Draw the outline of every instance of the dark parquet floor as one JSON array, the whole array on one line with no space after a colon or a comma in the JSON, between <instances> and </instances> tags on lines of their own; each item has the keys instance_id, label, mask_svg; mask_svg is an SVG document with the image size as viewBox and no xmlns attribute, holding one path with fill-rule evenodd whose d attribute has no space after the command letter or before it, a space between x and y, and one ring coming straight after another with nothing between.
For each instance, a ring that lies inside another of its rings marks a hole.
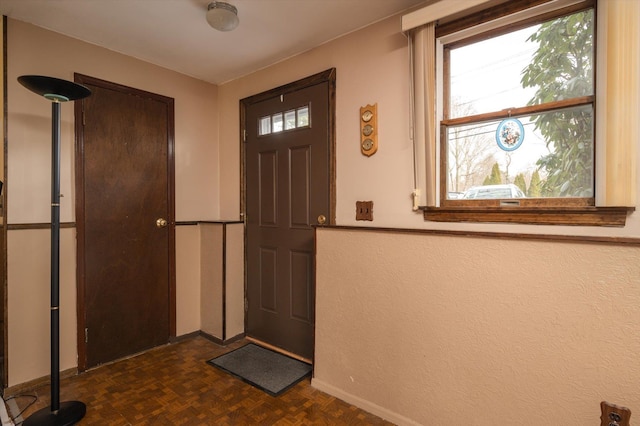
<instances>
[{"instance_id":1,"label":"dark parquet floor","mask_svg":"<svg viewBox=\"0 0 640 426\"><path fill-rule=\"evenodd\" d=\"M111 426L142 425L392 425L386 421L311 387L309 377L277 397L273 397L207 364L207 360L227 352L247 343L241 340L224 347L216 344L205 338L198 336L148 351L137 356L99 367L75 376L61 380L60 401L81 400L87 405L87 414L79 425L107 425ZM26 393L37 396L37 401L24 412L23 417L50 404L50 387L44 386ZM25 396L16 398L19 407L24 408L33 398Z\"/></svg>"}]
</instances>

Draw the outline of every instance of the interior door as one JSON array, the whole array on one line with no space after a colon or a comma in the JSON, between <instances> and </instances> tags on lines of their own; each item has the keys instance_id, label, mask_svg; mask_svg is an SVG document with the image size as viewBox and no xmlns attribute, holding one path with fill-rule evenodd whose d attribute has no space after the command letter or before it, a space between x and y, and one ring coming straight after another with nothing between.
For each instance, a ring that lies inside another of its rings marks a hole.
<instances>
[{"instance_id":1,"label":"interior door","mask_svg":"<svg viewBox=\"0 0 640 426\"><path fill-rule=\"evenodd\" d=\"M314 240L314 224L329 224L332 217L332 186L333 96L336 70L329 71L242 101L244 108L246 196L247 268L247 295L246 332L248 336L280 348L309 360L313 358L315 303Z\"/></svg>"},{"instance_id":2,"label":"interior door","mask_svg":"<svg viewBox=\"0 0 640 426\"><path fill-rule=\"evenodd\" d=\"M84 369L127 356L168 342L171 335L175 335L175 276L173 182L173 146L174 112L173 99L76 74L76 81L90 88L93 95L76 104L76 187L77 197L76 215L78 234L78 329L79 367Z\"/></svg>"}]
</instances>

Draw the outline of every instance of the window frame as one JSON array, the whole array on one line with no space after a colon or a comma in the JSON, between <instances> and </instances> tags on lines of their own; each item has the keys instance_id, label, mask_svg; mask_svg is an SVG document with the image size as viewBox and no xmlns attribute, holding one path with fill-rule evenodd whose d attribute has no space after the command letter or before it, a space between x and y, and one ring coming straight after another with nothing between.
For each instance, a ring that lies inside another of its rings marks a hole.
<instances>
[{"instance_id":1,"label":"window frame","mask_svg":"<svg viewBox=\"0 0 640 426\"><path fill-rule=\"evenodd\" d=\"M439 192L438 203L434 206L422 207L425 220L449 222L494 222L546 224L624 226L628 212L636 209L632 207L597 207L595 193L597 186L596 148L598 144L596 137L597 116L596 112L597 56L597 0L583 0L553 10L534 13L528 12L538 5L549 2L546 0L517 0L447 22L439 22L435 30L436 41L469 28L503 18L508 18L523 11L523 17L512 22L495 24L495 26L471 35L443 43L438 49L441 53L438 67L439 77L443 78L448 66L444 45L450 48L472 43L552 19L592 8L594 12L594 56L593 60L594 88L594 95L548 104L544 109L582 105L591 105L593 110L594 130L594 163L593 184L594 196L586 198L550 198L463 200L447 198L447 164L446 127L455 124L462 124L467 120L487 120L508 118L497 112L453 119L449 119L443 111L448 111L449 92L447 86L441 82L437 96L439 111L437 120L438 138L437 144L438 148L437 158L439 171L437 184ZM511 117L526 115L534 111L541 112L540 106L532 107L526 106L510 110Z\"/></svg>"}]
</instances>

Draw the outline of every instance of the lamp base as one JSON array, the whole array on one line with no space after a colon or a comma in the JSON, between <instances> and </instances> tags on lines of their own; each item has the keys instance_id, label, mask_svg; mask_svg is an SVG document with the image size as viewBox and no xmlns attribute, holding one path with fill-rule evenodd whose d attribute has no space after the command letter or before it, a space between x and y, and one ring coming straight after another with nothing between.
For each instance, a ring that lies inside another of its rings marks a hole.
<instances>
[{"instance_id":1,"label":"lamp base","mask_svg":"<svg viewBox=\"0 0 640 426\"><path fill-rule=\"evenodd\" d=\"M73 425L80 421L84 416L86 412L86 405L79 401L70 401L66 402L61 402L58 412L52 412L50 406L37 411L27 418L23 423L24 426L36 425L57 426L62 426Z\"/></svg>"}]
</instances>

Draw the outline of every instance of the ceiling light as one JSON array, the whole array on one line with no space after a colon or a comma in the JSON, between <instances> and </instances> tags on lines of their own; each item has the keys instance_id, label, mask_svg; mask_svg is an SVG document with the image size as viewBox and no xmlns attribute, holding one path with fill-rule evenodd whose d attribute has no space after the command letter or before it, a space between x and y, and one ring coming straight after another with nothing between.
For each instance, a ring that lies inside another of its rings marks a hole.
<instances>
[{"instance_id":1,"label":"ceiling light","mask_svg":"<svg viewBox=\"0 0 640 426\"><path fill-rule=\"evenodd\" d=\"M230 31L236 28L239 22L239 19L237 15L237 8L226 2L214 1L208 5L206 19L210 26L220 31Z\"/></svg>"}]
</instances>

